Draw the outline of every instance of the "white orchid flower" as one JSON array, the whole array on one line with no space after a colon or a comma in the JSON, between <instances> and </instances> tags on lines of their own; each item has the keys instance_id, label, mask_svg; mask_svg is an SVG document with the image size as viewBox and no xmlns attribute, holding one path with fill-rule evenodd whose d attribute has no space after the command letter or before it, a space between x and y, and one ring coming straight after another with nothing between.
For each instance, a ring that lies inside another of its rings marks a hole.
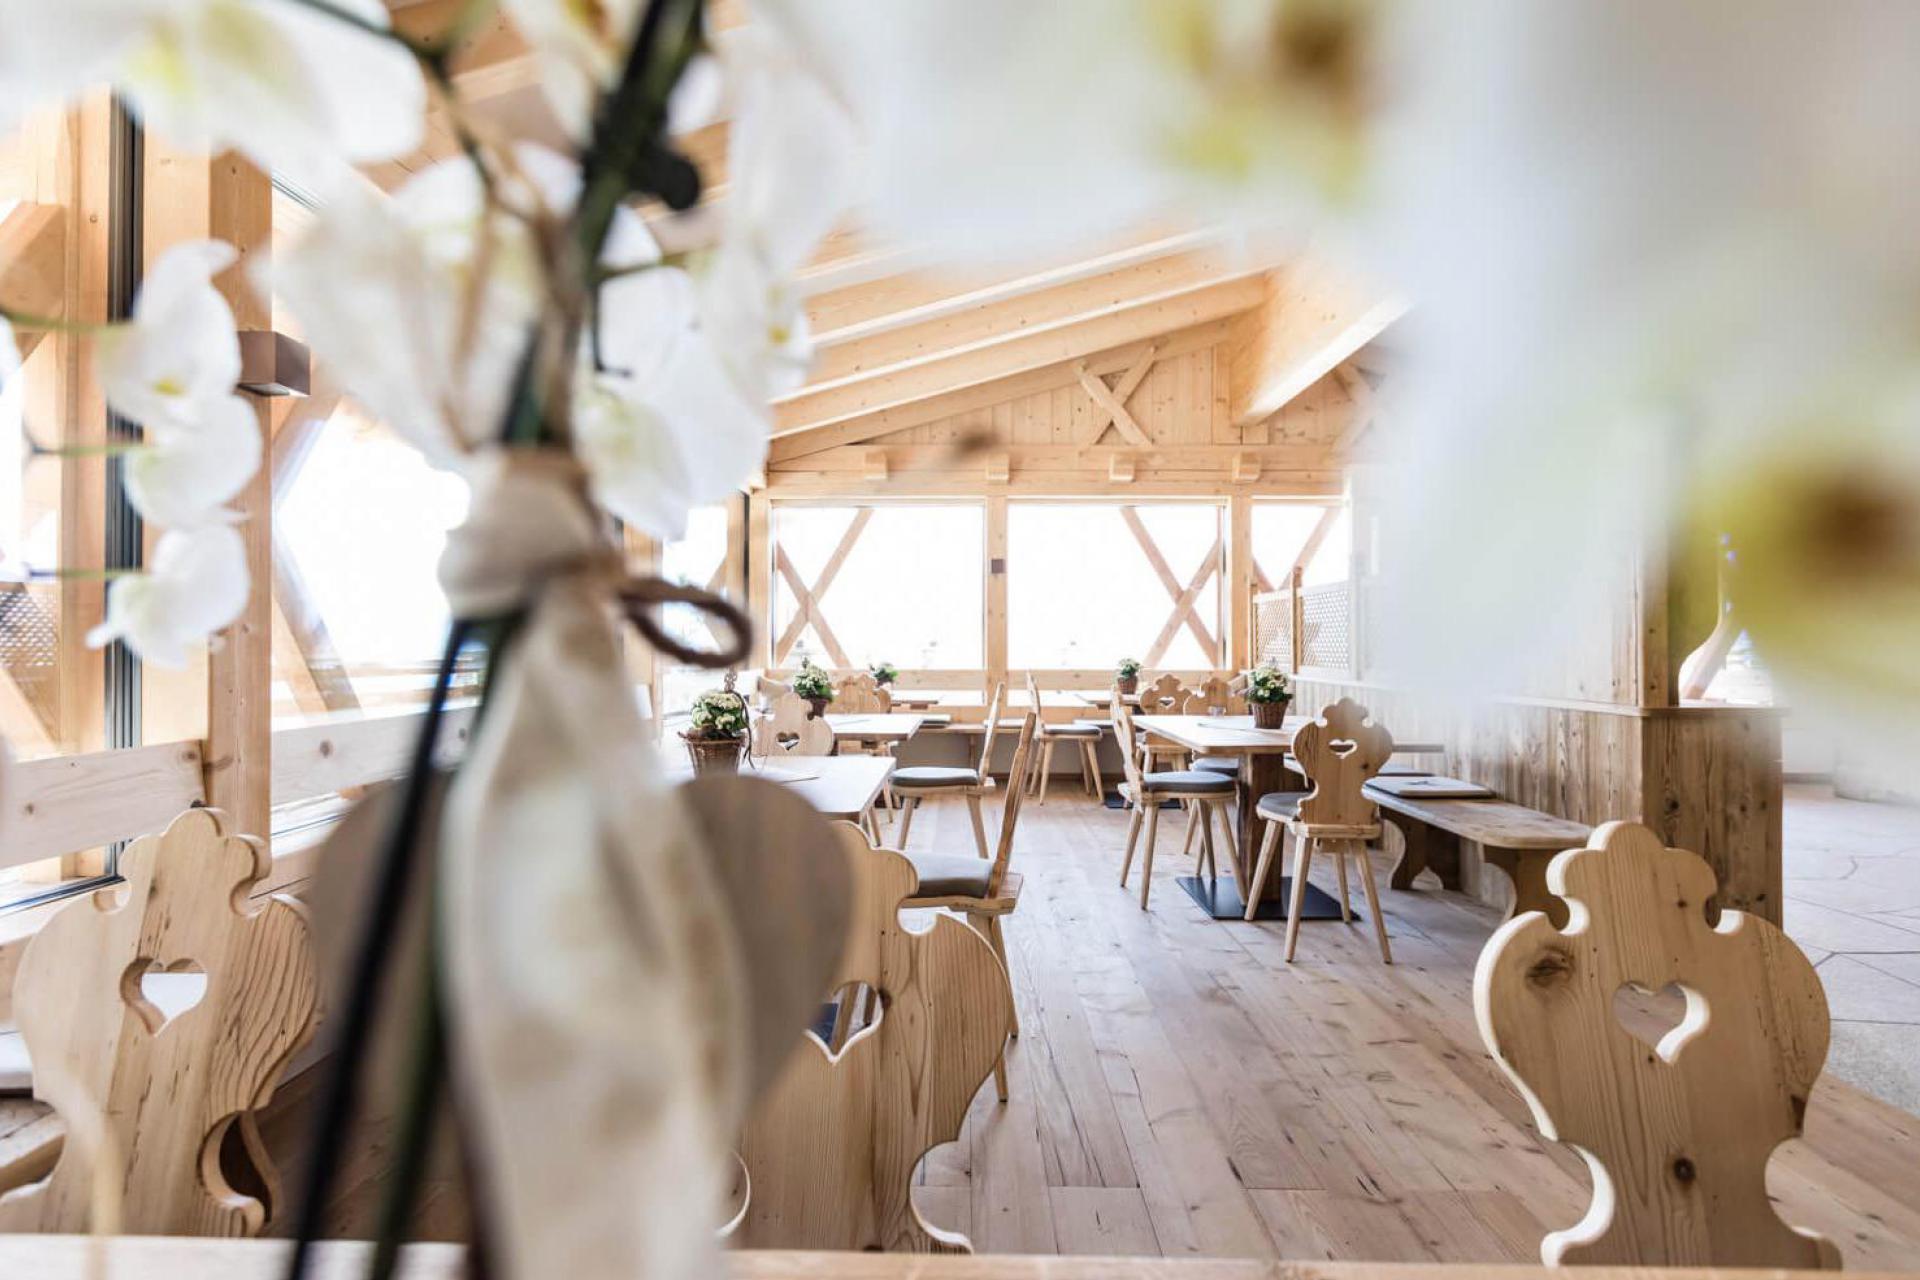
<instances>
[{"instance_id":1,"label":"white orchid flower","mask_svg":"<svg viewBox=\"0 0 1920 1280\"><path fill-rule=\"evenodd\" d=\"M743 486L764 459L767 434L765 400L749 397L730 374L693 309L693 282L679 269L662 267L609 281L601 291L601 371L584 367L575 395L574 445L589 473L596 499L612 513L657 537L681 537L690 508L718 500Z\"/></svg>"},{"instance_id":2,"label":"white orchid flower","mask_svg":"<svg viewBox=\"0 0 1920 1280\"><path fill-rule=\"evenodd\" d=\"M0 128L28 107L64 101L100 81L111 82L131 99L145 124L180 145L240 149L262 168L316 176L337 161L361 163L394 158L419 148L424 134L426 85L414 56L398 44L292 0L0 0L0 86ZM387 26L387 10L378 0L331 0L333 7L374 26Z\"/></svg>"},{"instance_id":3,"label":"white orchid flower","mask_svg":"<svg viewBox=\"0 0 1920 1280\"><path fill-rule=\"evenodd\" d=\"M859 119L872 155L871 217L883 230L956 256L987 257L1054 248L1134 228L1171 210L1286 224L1346 206L1360 195L1368 166L1379 5L1367 0L982 0L973 3L876 6L856 0L770 0L765 9L833 79Z\"/></svg>"},{"instance_id":4,"label":"white orchid flower","mask_svg":"<svg viewBox=\"0 0 1920 1280\"><path fill-rule=\"evenodd\" d=\"M1395 344L1406 353L1382 439L1390 482L1381 502L1385 666L1411 682L1460 686L1517 669L1529 653L1569 651L1597 628L1596 605L1632 577L1638 556L1662 554L1671 524L1724 520L1778 475L1793 435L1879 442L1842 451L1850 468L1893 442L1894 431L1860 432L1858 421L1912 424L1895 412L1858 413L1846 388L1865 366L1880 387L1920 365L1912 321L1920 276L1920 92L1910 70L1920 58L1920 23L1905 6L1685 5L1630 11L1612 5L1540 6L1505 0L1419 12L1403 31L1408 94L1380 143L1396 280L1420 302ZM1781 515L1743 551L1734 533L1738 595L1799 576L1782 531L1804 527ZM1824 661L1760 607L1749 628L1764 661L1809 673ZM1837 677L1841 651L1856 694L1905 691L1854 646L1840 645L1824 659ZM1902 596L1886 574L1850 577L1847 588L1901 616ZM1835 490L1831 469L1794 464L1808 491ZM1895 465L1881 479L1907 487L1913 473ZM1497 570L1462 573L1497 548ZM1883 645L1888 633L1871 627L1854 639Z\"/></svg>"},{"instance_id":5,"label":"white orchid flower","mask_svg":"<svg viewBox=\"0 0 1920 1280\"><path fill-rule=\"evenodd\" d=\"M749 27L731 34L723 55L736 111L729 148L730 183L723 202L720 243L695 266L701 319L712 343L749 399L764 400L798 389L812 363L813 345L795 276L849 204L857 183L858 139L846 108L824 82L769 31Z\"/></svg>"},{"instance_id":6,"label":"white orchid flower","mask_svg":"<svg viewBox=\"0 0 1920 1280\"><path fill-rule=\"evenodd\" d=\"M126 455L122 480L130 502L148 522L171 528L189 528L212 522L229 523L234 517L223 505L238 494L259 469L263 451L261 430L254 409L239 397L230 395L207 406L200 420L191 427L147 428L145 443Z\"/></svg>"},{"instance_id":7,"label":"white orchid flower","mask_svg":"<svg viewBox=\"0 0 1920 1280\"><path fill-rule=\"evenodd\" d=\"M469 159L457 157L424 169L388 197L363 188L343 192L302 239L275 258L271 287L299 320L308 344L331 367L345 371L355 397L440 466L455 466L469 448L495 438L530 328L546 300L538 256L525 224L501 210L487 215L484 189ZM578 174L573 162L540 148L521 147L514 160L536 189L510 191L511 199L563 212L577 198ZM638 216L622 209L610 235L609 251L633 260L658 253ZM475 273L484 271L484 287L474 292Z\"/></svg>"},{"instance_id":8,"label":"white orchid flower","mask_svg":"<svg viewBox=\"0 0 1920 1280\"><path fill-rule=\"evenodd\" d=\"M87 644L97 648L120 638L141 660L172 669L185 666L190 651L239 617L247 602L250 585L244 542L237 531L229 525L211 524L188 530L170 530L158 540L150 568L144 573L115 579L108 588L106 620L87 635Z\"/></svg>"},{"instance_id":9,"label":"white orchid flower","mask_svg":"<svg viewBox=\"0 0 1920 1280\"><path fill-rule=\"evenodd\" d=\"M129 322L105 330L98 343L99 376L107 401L121 414L148 426L192 425L208 406L231 395L242 369L235 317L211 279L238 257L232 246L220 241L195 241L176 245L161 255L143 281Z\"/></svg>"}]
</instances>

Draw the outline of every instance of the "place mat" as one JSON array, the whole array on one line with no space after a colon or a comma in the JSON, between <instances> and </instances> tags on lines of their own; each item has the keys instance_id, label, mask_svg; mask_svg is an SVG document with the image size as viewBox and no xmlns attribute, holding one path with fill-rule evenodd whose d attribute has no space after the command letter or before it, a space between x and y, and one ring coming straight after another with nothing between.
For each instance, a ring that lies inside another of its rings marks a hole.
<instances>
[{"instance_id":1,"label":"place mat","mask_svg":"<svg viewBox=\"0 0 1920 1280\"><path fill-rule=\"evenodd\" d=\"M1367 785L1394 796L1409 798L1492 798L1495 793L1488 787L1460 779L1438 776L1415 776L1384 775L1373 778Z\"/></svg>"}]
</instances>

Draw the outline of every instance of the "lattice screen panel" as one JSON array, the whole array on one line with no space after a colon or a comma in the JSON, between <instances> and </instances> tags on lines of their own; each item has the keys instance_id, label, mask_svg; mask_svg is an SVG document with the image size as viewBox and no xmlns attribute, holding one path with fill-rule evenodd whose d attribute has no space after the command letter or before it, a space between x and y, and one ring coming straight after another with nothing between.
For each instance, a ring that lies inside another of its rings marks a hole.
<instances>
[{"instance_id":1,"label":"lattice screen panel","mask_svg":"<svg viewBox=\"0 0 1920 1280\"><path fill-rule=\"evenodd\" d=\"M1341 581L1304 588L1301 593L1301 611L1303 623L1302 666L1351 669L1349 582Z\"/></svg>"},{"instance_id":2,"label":"lattice screen panel","mask_svg":"<svg viewBox=\"0 0 1920 1280\"><path fill-rule=\"evenodd\" d=\"M1273 665L1285 671L1293 670L1293 611L1291 594L1278 592L1258 595L1254 598L1254 639L1253 650L1256 663Z\"/></svg>"}]
</instances>

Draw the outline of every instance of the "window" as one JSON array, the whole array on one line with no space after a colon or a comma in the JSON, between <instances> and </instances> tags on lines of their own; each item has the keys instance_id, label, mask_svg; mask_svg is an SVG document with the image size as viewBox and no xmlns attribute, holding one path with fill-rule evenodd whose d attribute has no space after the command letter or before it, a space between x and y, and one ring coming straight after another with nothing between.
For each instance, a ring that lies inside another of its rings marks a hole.
<instances>
[{"instance_id":1,"label":"window","mask_svg":"<svg viewBox=\"0 0 1920 1280\"><path fill-rule=\"evenodd\" d=\"M984 666L984 506L969 503L842 506L779 505L773 510L774 579L771 653L774 666L795 666L804 656L825 667L854 668L886 660L900 667L974 671Z\"/></svg>"},{"instance_id":2,"label":"window","mask_svg":"<svg viewBox=\"0 0 1920 1280\"><path fill-rule=\"evenodd\" d=\"M444 647L450 614L436 574L447 532L464 519L469 496L464 480L430 467L419 452L348 404L314 403L300 408L281 430L305 433L283 456L273 524L275 629L273 649L275 726L303 723L318 716L386 709L425 701ZM477 673L467 668L455 693L472 689Z\"/></svg>"},{"instance_id":3,"label":"window","mask_svg":"<svg viewBox=\"0 0 1920 1280\"><path fill-rule=\"evenodd\" d=\"M1008 514L1008 662L1014 668L1106 670L1122 657L1136 657L1150 668L1211 669L1223 662L1220 580L1223 560L1222 508L1214 503L1101 504L1097 503L1011 503Z\"/></svg>"},{"instance_id":4,"label":"window","mask_svg":"<svg viewBox=\"0 0 1920 1280\"><path fill-rule=\"evenodd\" d=\"M729 563L729 511L724 504L692 510L684 537L661 545L659 574L667 581L726 594ZM661 654L657 674L656 715L663 718L686 713L700 692L719 686L722 674L711 669L673 664L667 654ZM702 612L682 605L667 605L662 612L662 625L672 637L689 648L707 650L717 646L723 637L712 634Z\"/></svg>"},{"instance_id":5,"label":"window","mask_svg":"<svg viewBox=\"0 0 1920 1280\"><path fill-rule=\"evenodd\" d=\"M1251 540L1258 590L1267 591L1287 588L1290 570L1303 551L1312 548L1303 569L1303 585L1314 585L1348 578L1352 522L1347 508L1322 502L1255 502L1251 509Z\"/></svg>"}]
</instances>

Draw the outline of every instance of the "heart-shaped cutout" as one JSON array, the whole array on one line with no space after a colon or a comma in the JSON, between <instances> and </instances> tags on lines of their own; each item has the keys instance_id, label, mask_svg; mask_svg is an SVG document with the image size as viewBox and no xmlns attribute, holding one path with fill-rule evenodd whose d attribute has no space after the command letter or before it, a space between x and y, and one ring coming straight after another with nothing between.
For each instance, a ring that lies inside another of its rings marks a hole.
<instances>
[{"instance_id":1,"label":"heart-shaped cutout","mask_svg":"<svg viewBox=\"0 0 1920 1280\"><path fill-rule=\"evenodd\" d=\"M1612 1004L1615 1018L1624 1030L1668 1063L1674 1061L1685 1045L1706 1027L1708 1007L1705 996L1676 982L1671 982L1657 992L1629 981L1616 990Z\"/></svg>"},{"instance_id":2,"label":"heart-shaped cutout","mask_svg":"<svg viewBox=\"0 0 1920 1280\"><path fill-rule=\"evenodd\" d=\"M1344 758L1354 753L1358 748L1358 742L1352 739L1332 739L1326 744L1328 749L1338 758Z\"/></svg>"},{"instance_id":3,"label":"heart-shaped cutout","mask_svg":"<svg viewBox=\"0 0 1920 1280\"><path fill-rule=\"evenodd\" d=\"M120 986L123 1001L141 1020L150 1034L158 1034L165 1026L200 1003L206 994L208 979L204 969L196 960L182 959L163 965L151 957L138 957L123 973Z\"/></svg>"}]
</instances>

